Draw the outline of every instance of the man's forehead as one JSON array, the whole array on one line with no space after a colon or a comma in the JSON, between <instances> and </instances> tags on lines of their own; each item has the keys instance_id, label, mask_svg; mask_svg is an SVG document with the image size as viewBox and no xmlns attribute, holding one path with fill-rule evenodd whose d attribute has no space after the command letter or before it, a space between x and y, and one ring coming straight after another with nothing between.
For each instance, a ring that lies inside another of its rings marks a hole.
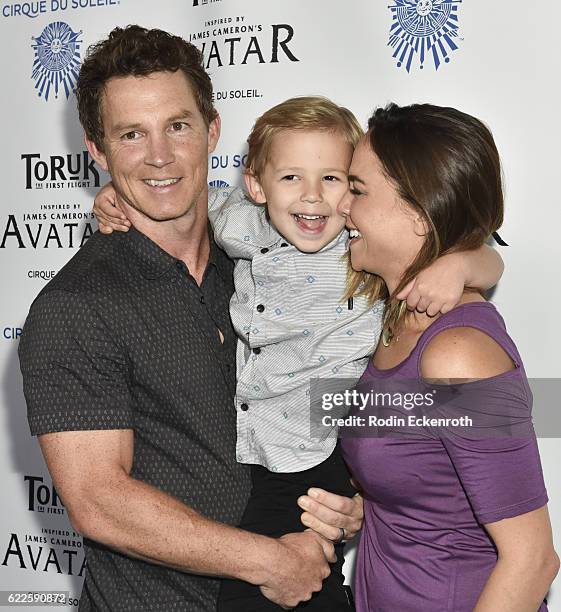
<instances>
[{"instance_id":1,"label":"man's forehead","mask_svg":"<svg viewBox=\"0 0 561 612\"><path fill-rule=\"evenodd\" d=\"M102 113L111 107L111 115L115 112L119 114L126 113L135 108L145 105L158 106L163 103L175 105L179 108L186 109L196 112L197 108L195 98L191 84L182 71L170 72L152 72L147 75L131 75L111 77L104 85L101 100L101 107Z\"/></svg>"}]
</instances>

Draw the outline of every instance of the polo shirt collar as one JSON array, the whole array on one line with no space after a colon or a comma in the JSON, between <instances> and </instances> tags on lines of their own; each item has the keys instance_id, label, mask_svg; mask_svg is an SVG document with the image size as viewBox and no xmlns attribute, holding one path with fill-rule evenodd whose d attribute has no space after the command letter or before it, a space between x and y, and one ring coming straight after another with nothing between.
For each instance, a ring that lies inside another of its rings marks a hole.
<instances>
[{"instance_id":1,"label":"polo shirt collar","mask_svg":"<svg viewBox=\"0 0 561 612\"><path fill-rule=\"evenodd\" d=\"M121 238L136 258L142 275L147 279L154 280L163 276L174 266L182 262L165 251L157 244L147 236L131 226L128 232L120 234ZM213 265L222 277L227 277L229 273L226 256L220 251L210 232L210 248L209 265Z\"/></svg>"}]
</instances>

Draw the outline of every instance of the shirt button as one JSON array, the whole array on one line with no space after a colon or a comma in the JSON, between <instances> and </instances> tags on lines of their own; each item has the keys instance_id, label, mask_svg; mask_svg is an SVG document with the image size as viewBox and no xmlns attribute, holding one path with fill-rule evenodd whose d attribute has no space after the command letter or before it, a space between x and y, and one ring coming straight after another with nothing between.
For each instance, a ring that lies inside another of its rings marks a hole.
<instances>
[{"instance_id":1,"label":"shirt button","mask_svg":"<svg viewBox=\"0 0 561 612\"><path fill-rule=\"evenodd\" d=\"M261 350L261 348L257 347L253 349L253 353L257 355L260 354Z\"/></svg>"},{"instance_id":2,"label":"shirt button","mask_svg":"<svg viewBox=\"0 0 561 612\"><path fill-rule=\"evenodd\" d=\"M265 308L266 307L262 304L258 304L260 305L257 305L256 310L260 313L264 312Z\"/></svg>"},{"instance_id":3,"label":"shirt button","mask_svg":"<svg viewBox=\"0 0 561 612\"><path fill-rule=\"evenodd\" d=\"M180 262L176 262L176 267L179 271L183 271L183 264Z\"/></svg>"},{"instance_id":4,"label":"shirt button","mask_svg":"<svg viewBox=\"0 0 561 612\"><path fill-rule=\"evenodd\" d=\"M269 248L263 248L259 251L263 254L265 254L269 252Z\"/></svg>"},{"instance_id":5,"label":"shirt button","mask_svg":"<svg viewBox=\"0 0 561 612\"><path fill-rule=\"evenodd\" d=\"M249 407L247 403L242 403L240 407L241 410L245 412L246 411L250 408Z\"/></svg>"},{"instance_id":6,"label":"shirt button","mask_svg":"<svg viewBox=\"0 0 561 612\"><path fill-rule=\"evenodd\" d=\"M279 246L283 247L287 247L289 245L285 242L284 242Z\"/></svg>"},{"instance_id":7,"label":"shirt button","mask_svg":"<svg viewBox=\"0 0 561 612\"><path fill-rule=\"evenodd\" d=\"M205 300L204 296L200 296L200 302L201 304L205 304Z\"/></svg>"}]
</instances>

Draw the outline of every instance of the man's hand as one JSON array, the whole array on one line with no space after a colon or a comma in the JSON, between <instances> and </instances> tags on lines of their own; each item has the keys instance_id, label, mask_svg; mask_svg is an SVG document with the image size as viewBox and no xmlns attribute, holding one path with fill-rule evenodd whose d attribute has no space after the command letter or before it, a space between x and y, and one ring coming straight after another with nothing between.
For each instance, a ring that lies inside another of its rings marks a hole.
<instances>
[{"instance_id":1,"label":"man's hand","mask_svg":"<svg viewBox=\"0 0 561 612\"><path fill-rule=\"evenodd\" d=\"M325 538L334 541L338 541L341 535L340 528L345 530L344 541L352 539L361 529L364 517L362 496L358 493L351 498L334 494L319 488L312 488L308 490L308 495L301 496L298 500L298 505L305 511L301 517L302 523Z\"/></svg>"},{"instance_id":2,"label":"man's hand","mask_svg":"<svg viewBox=\"0 0 561 612\"><path fill-rule=\"evenodd\" d=\"M270 577L259 587L264 596L285 609L290 609L295 607L301 602L310 600L314 592L319 592L323 584L323 580L329 576L331 571L328 564L336 561L333 544L329 542L312 531L306 530L305 532L288 534L278 539L279 549L278 562L271 568Z\"/></svg>"}]
</instances>

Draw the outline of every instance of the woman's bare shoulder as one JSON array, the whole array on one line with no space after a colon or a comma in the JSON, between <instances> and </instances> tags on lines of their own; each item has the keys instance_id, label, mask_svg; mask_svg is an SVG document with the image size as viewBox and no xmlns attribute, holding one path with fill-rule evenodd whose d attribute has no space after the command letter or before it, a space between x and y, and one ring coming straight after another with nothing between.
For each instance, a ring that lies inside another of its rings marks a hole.
<instances>
[{"instance_id":1,"label":"woman's bare shoulder","mask_svg":"<svg viewBox=\"0 0 561 612\"><path fill-rule=\"evenodd\" d=\"M422 377L428 379L435 379L468 380L489 378L506 372L516 367L511 358L498 342L486 333L473 327L465 326L444 329L434 336L427 344L421 357L420 369Z\"/></svg>"}]
</instances>

